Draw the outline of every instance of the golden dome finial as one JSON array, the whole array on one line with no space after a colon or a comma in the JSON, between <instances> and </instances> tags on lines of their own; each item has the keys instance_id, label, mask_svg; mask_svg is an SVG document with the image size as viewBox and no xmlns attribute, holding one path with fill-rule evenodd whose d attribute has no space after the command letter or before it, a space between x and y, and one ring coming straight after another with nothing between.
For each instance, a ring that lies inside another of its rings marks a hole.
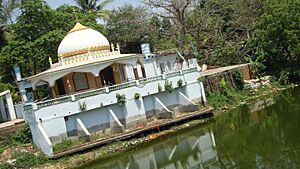
<instances>
[{"instance_id":1,"label":"golden dome finial","mask_svg":"<svg viewBox=\"0 0 300 169\"><path fill-rule=\"evenodd\" d=\"M87 29L89 28L85 26L78 22L76 24L69 32L70 33L81 30L86 29Z\"/></svg>"}]
</instances>

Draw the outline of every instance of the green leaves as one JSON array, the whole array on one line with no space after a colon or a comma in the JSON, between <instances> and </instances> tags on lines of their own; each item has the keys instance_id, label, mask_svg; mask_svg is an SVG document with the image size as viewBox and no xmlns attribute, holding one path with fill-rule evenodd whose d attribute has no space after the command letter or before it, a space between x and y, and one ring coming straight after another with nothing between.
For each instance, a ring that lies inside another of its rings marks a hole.
<instances>
[{"instance_id":1,"label":"green leaves","mask_svg":"<svg viewBox=\"0 0 300 169\"><path fill-rule=\"evenodd\" d=\"M43 0L27 0L22 2L20 8L21 14L16 18L16 23L6 28L6 30L9 34L11 38L7 43L7 45L2 48L0 55L0 74L7 75L0 80L6 83L10 83L14 81L12 74L14 64L18 64L21 69L23 77L31 76L49 68L48 58L51 57L55 63L57 60L57 49L62 39L74 26L78 21L85 25L93 28L105 34L103 26L98 24L96 21L97 16L91 13L83 13L78 7L62 5L55 10L50 8Z\"/></svg>"},{"instance_id":2,"label":"green leaves","mask_svg":"<svg viewBox=\"0 0 300 169\"><path fill-rule=\"evenodd\" d=\"M259 46L257 54L260 55L265 55L267 66L270 71L279 71L285 68L290 67L299 67L300 61L300 52L299 48L300 44L300 31L299 20L300 16L299 11L300 1L285 1L285 2L278 0L269 0L266 4L264 10L264 14L262 15L257 23L257 27L256 32L258 44Z\"/></svg>"}]
</instances>

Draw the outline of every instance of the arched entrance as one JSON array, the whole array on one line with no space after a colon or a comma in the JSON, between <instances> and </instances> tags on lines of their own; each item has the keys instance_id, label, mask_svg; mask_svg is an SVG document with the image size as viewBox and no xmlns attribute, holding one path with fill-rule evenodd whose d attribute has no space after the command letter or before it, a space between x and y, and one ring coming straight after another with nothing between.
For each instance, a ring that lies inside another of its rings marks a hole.
<instances>
[{"instance_id":1,"label":"arched entrance","mask_svg":"<svg viewBox=\"0 0 300 169\"><path fill-rule=\"evenodd\" d=\"M100 77L102 81L102 84L105 86L111 86L116 84L114 76L113 67L111 66L109 66L104 69L100 71Z\"/></svg>"}]
</instances>

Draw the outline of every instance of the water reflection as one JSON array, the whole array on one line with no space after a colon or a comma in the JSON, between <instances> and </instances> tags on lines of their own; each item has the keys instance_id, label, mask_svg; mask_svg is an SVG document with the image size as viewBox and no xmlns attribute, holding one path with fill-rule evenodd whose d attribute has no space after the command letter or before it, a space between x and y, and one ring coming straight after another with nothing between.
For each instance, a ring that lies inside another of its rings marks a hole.
<instances>
[{"instance_id":1,"label":"water reflection","mask_svg":"<svg viewBox=\"0 0 300 169\"><path fill-rule=\"evenodd\" d=\"M300 87L295 89L282 92L279 96L262 99L247 105L243 105L232 111L218 117L208 125L199 127L165 138L137 147L137 149L118 155L106 160L102 159L97 160L81 168L143 169L171 168L169 169L194 168L300 168L300 137L299 133L300 125Z\"/></svg>"}]
</instances>

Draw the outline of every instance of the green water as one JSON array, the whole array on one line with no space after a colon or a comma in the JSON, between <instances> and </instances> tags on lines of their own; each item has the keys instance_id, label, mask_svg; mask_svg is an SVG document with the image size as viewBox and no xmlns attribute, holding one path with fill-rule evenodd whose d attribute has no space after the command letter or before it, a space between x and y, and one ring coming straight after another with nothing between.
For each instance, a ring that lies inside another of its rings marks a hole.
<instances>
[{"instance_id":1,"label":"green water","mask_svg":"<svg viewBox=\"0 0 300 169\"><path fill-rule=\"evenodd\" d=\"M257 168L286 168L291 169L296 168L300 168L300 87L288 90L274 96L255 101L251 104L243 105L228 113L225 113L215 118L207 125L200 125L182 132L138 146L136 149L121 153L108 159L98 159L82 167L95 169L101 168L126 169L149 169L164 168L168 169L179 168Z\"/></svg>"}]
</instances>

